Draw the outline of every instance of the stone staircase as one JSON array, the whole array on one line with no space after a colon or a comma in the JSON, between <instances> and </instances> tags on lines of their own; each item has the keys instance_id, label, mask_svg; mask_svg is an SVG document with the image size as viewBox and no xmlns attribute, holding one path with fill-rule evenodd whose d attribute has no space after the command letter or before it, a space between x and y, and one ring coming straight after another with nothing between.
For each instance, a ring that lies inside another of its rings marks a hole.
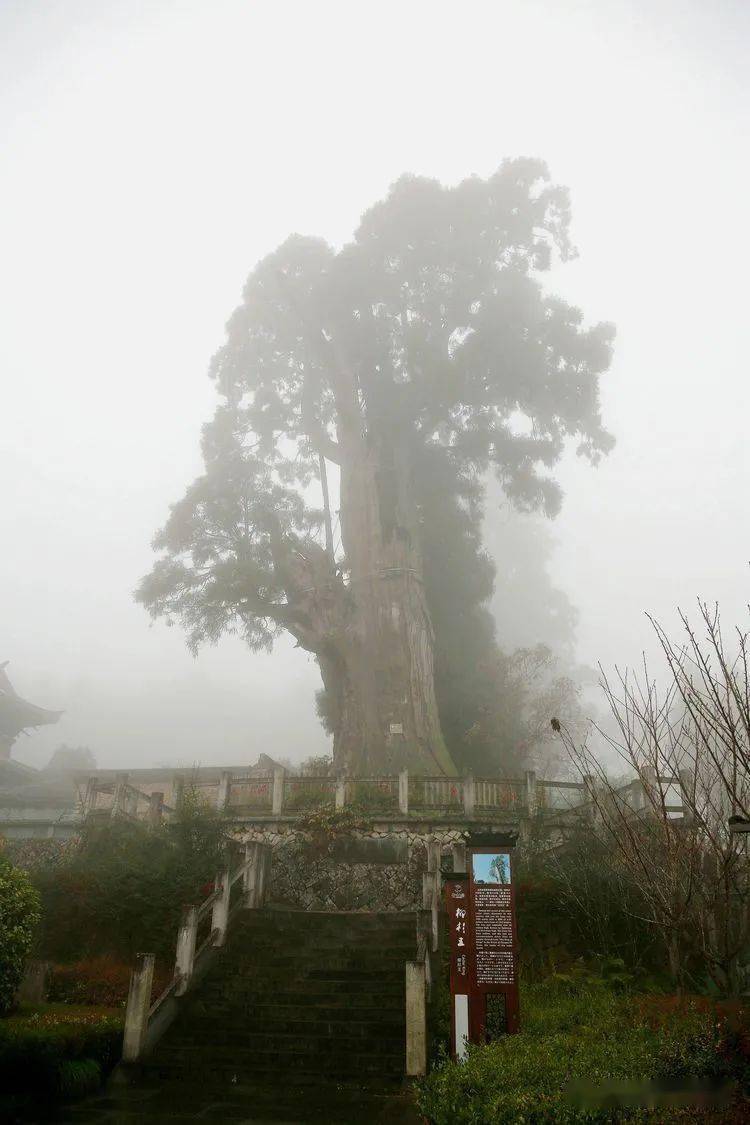
<instances>
[{"instance_id":1,"label":"stone staircase","mask_svg":"<svg viewBox=\"0 0 750 1125\"><path fill-rule=\"evenodd\" d=\"M415 956L416 914L314 913L267 909L243 911L233 922L225 944L202 982L184 998L178 1017L151 1054L129 1070L130 1085L115 1086L103 1097L70 1113L69 1121L214 1121L355 1122L418 1122L404 1083L405 1023L405 961Z\"/></svg>"}]
</instances>

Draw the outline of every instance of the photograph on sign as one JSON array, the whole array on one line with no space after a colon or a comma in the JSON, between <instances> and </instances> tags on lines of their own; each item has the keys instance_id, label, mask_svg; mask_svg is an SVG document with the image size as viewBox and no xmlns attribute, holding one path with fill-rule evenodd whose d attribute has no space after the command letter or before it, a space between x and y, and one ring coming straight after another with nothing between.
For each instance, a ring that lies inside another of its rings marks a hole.
<instances>
[{"instance_id":1,"label":"photograph on sign","mask_svg":"<svg viewBox=\"0 0 750 1125\"><path fill-rule=\"evenodd\" d=\"M474 853L472 857L472 871L474 884L511 885L510 857L508 853Z\"/></svg>"}]
</instances>

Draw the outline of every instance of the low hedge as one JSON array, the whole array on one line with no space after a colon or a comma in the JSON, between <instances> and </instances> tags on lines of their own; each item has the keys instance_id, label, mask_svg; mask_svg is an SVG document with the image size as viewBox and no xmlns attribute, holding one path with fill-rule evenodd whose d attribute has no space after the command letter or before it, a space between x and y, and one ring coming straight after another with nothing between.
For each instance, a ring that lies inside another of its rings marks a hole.
<instances>
[{"instance_id":1,"label":"low hedge","mask_svg":"<svg viewBox=\"0 0 750 1125\"><path fill-rule=\"evenodd\" d=\"M522 1032L470 1050L467 1061L457 1064L444 1058L417 1087L417 1104L430 1125L504 1125L629 1120L685 1120L685 1110L662 1104L656 1112L626 1105L629 1085L643 1101L648 1084L687 1086L695 1079L727 1089L744 1083L747 1065L729 1048L733 1031L710 1004L694 1000L670 1006L668 1019L652 1018L659 1005L650 1007L648 1018L637 998L596 978L566 974L522 988Z\"/></svg>"},{"instance_id":2,"label":"low hedge","mask_svg":"<svg viewBox=\"0 0 750 1125\"><path fill-rule=\"evenodd\" d=\"M51 1002L112 1008L125 1006L128 995L133 962L124 962L112 957L103 956L66 964L51 964L47 979L47 999ZM155 997L159 995L169 982L172 974L172 965L156 965L152 993Z\"/></svg>"},{"instance_id":3,"label":"low hedge","mask_svg":"<svg viewBox=\"0 0 750 1125\"><path fill-rule=\"evenodd\" d=\"M0 1020L0 1120L23 1119L23 1112L33 1105L56 1102L85 1094L97 1089L120 1058L123 1022L121 1014L110 1009L78 1008L71 1005L46 1005L23 1009L15 1015Z\"/></svg>"}]
</instances>

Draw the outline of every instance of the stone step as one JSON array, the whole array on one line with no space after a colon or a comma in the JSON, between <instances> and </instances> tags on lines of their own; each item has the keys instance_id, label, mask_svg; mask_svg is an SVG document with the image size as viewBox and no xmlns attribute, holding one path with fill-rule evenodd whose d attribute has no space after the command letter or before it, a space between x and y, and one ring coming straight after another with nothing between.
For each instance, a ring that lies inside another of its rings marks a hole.
<instances>
[{"instance_id":1,"label":"stone step","mask_svg":"<svg viewBox=\"0 0 750 1125\"><path fill-rule=\"evenodd\" d=\"M278 924L297 924L304 926L310 923L319 928L329 925L337 927L356 926L373 928L384 925L389 926L402 924L409 920L413 920L417 911L413 909L399 911L395 910L375 912L354 910L346 911L321 911L287 908L278 904L271 903L260 909L243 909L237 916L243 923L249 921L251 925L259 918L271 919Z\"/></svg>"},{"instance_id":2,"label":"stone step","mask_svg":"<svg viewBox=\"0 0 750 1125\"><path fill-rule=\"evenodd\" d=\"M290 1087L309 1086L328 1088L338 1083L371 1082L394 1082L403 1080L404 1060L403 1053L392 1058L375 1060L368 1055L302 1057L290 1056L281 1060L276 1052L269 1052L266 1056L249 1060L222 1062L212 1059L201 1062L198 1057L188 1066L183 1059L155 1059L144 1067L145 1079L158 1082L183 1080L203 1086L212 1082L216 1088L225 1090L238 1083L251 1084L255 1082L271 1083L279 1081Z\"/></svg>"},{"instance_id":3,"label":"stone step","mask_svg":"<svg viewBox=\"0 0 750 1125\"><path fill-rule=\"evenodd\" d=\"M242 940L293 937L305 941L314 933L320 937L323 942L335 941L357 943L371 939L376 935L390 941L397 942L406 941L416 937L416 921L413 917L408 924L394 925L382 924L378 926L334 926L276 925L272 923L259 922L249 925L241 921L235 922L232 928L233 939Z\"/></svg>"},{"instance_id":4,"label":"stone step","mask_svg":"<svg viewBox=\"0 0 750 1125\"><path fill-rule=\"evenodd\" d=\"M362 1003L322 1003L301 1008L295 1003L260 1003L254 1006L250 1017L263 1027L270 1019L292 1019L304 1023L321 1020L337 1020L346 1023L403 1023L405 1017L403 997L397 1002L385 1007L378 1001L376 1007Z\"/></svg>"},{"instance_id":5,"label":"stone step","mask_svg":"<svg viewBox=\"0 0 750 1125\"><path fill-rule=\"evenodd\" d=\"M318 979L322 974L337 975L354 980L366 978L374 982L405 979L405 967L407 959L400 957L392 962L382 959L376 959L370 964L357 961L313 959L302 961L294 960L288 965L267 964L262 962L238 964L233 958L225 971L217 963L204 979L207 984L225 980L229 977L250 981L260 977L280 983L304 979Z\"/></svg>"},{"instance_id":6,"label":"stone step","mask_svg":"<svg viewBox=\"0 0 750 1125\"><path fill-rule=\"evenodd\" d=\"M267 909L235 915L224 947L205 976L180 1002L177 1018L152 1052L135 1067L124 1068L133 1085L108 1088L100 1116L93 1103L63 1121L128 1123L167 1121L174 1125L198 1119L260 1125L264 1122L290 1125L307 1122L346 1125L413 1125L421 1120L404 1083L405 1053L405 965L416 953L416 913L375 915L318 913Z\"/></svg>"},{"instance_id":7,"label":"stone step","mask_svg":"<svg viewBox=\"0 0 750 1125\"><path fill-rule=\"evenodd\" d=\"M298 1003L303 1004L319 1002L327 1004L334 1002L334 996L345 1002L360 1002L369 1005L387 1000L404 999L406 984L402 981L384 981L375 989L361 981L335 981L315 979L281 983L260 978L253 980L238 978L220 988L207 990L202 994L210 1005L244 1009L254 1002L261 1003L268 1002L269 996L274 996L280 1004Z\"/></svg>"},{"instance_id":8,"label":"stone step","mask_svg":"<svg viewBox=\"0 0 750 1125\"><path fill-rule=\"evenodd\" d=\"M357 1015L342 1010L330 1009L325 1016L316 1011L308 1014L306 1018L300 1018L300 1013L293 1008L290 1016L279 1015L275 1009L269 1008L263 1016L254 1011L253 1017L233 1025L230 1035L263 1034L269 1037L287 1035L360 1038L374 1036L387 1038L396 1036L403 1042L405 1023L403 1012L394 1009L385 1019L382 1011L365 1019L352 1018ZM176 1031L181 1037L193 1035L204 1043L206 1036L216 1031L217 1021L208 1014L192 1014L175 1025ZM249 1031L259 1027L263 1032Z\"/></svg>"},{"instance_id":9,"label":"stone step","mask_svg":"<svg viewBox=\"0 0 750 1125\"><path fill-rule=\"evenodd\" d=\"M265 1036L261 1033L228 1037L225 1041L208 1041L185 1035L177 1035L167 1043L157 1045L153 1055L154 1063L184 1061L185 1066L224 1065L240 1070L284 1056L285 1060L299 1062L327 1057L347 1063L350 1056L365 1056L379 1065L382 1060L397 1058L402 1062L404 1049L402 1039L371 1037L356 1040L352 1037L330 1038L313 1038L297 1035L281 1035Z\"/></svg>"},{"instance_id":10,"label":"stone step","mask_svg":"<svg viewBox=\"0 0 750 1125\"><path fill-rule=\"evenodd\" d=\"M313 941L306 943L293 943L285 941L260 943L248 942L242 945L228 944L227 949L231 949L231 955L239 964L248 963L286 964L318 958L322 960L334 960L338 958L358 958L368 962L391 960L400 958L413 959L416 951L416 941L373 945L370 941L355 945L340 943L317 944Z\"/></svg>"},{"instance_id":11,"label":"stone step","mask_svg":"<svg viewBox=\"0 0 750 1125\"><path fill-rule=\"evenodd\" d=\"M215 969L205 977L206 987L231 979L251 983L261 979L281 988L302 981L308 981L328 978L353 983L369 980L375 987L381 983L393 983L405 980L405 969L406 961L399 960L395 965L385 966L381 962L377 963L377 967L358 964L351 965L329 964L324 961L292 965L288 967L269 966L258 964L240 967L232 963L226 971L219 972Z\"/></svg>"},{"instance_id":12,"label":"stone step","mask_svg":"<svg viewBox=\"0 0 750 1125\"><path fill-rule=\"evenodd\" d=\"M415 937L410 936L406 941L381 942L371 938L357 942L332 941L317 943L312 939L296 941L286 937L270 940L256 941L248 939L242 942L228 942L226 949L231 951L231 956L239 961L286 961L290 959L307 959L313 956L328 957L360 957L369 960L380 958L398 958L411 959L415 956L417 943Z\"/></svg>"},{"instance_id":13,"label":"stone step","mask_svg":"<svg viewBox=\"0 0 750 1125\"><path fill-rule=\"evenodd\" d=\"M402 1050L404 1042L404 1025L384 1025L334 1024L311 1021L259 1028L256 1024L244 1028L234 1027L220 1040L217 1029L192 1021L178 1028L168 1042L171 1047L199 1047L208 1053L229 1047L262 1049L267 1044L280 1052L313 1049L319 1045L327 1050L340 1047L357 1051L371 1050L376 1053ZM207 1033L217 1032L217 1038L207 1039Z\"/></svg>"}]
</instances>

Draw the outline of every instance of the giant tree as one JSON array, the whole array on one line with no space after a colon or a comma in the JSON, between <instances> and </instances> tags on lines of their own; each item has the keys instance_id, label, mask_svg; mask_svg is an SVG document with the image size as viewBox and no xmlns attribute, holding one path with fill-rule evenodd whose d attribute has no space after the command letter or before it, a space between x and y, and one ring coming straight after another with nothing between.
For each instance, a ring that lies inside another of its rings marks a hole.
<instances>
[{"instance_id":1,"label":"giant tree","mask_svg":"<svg viewBox=\"0 0 750 1125\"><path fill-rule=\"evenodd\" d=\"M175 506L154 547L163 553L137 594L153 615L180 618L194 647L227 631L240 632L252 648L268 647L285 630L317 658L324 681L326 718L334 734L334 764L358 774L406 767L429 774L454 772L440 727L434 680L434 634L424 578L428 480L433 467L444 475L449 501L481 490L481 478L491 467L514 504L554 511L560 490L548 474L571 436L583 455L594 461L612 443L599 418L598 377L609 364L611 328L583 328L581 311L544 292L536 275L570 255L568 193L550 184L545 165L535 160L513 160L487 179L473 177L450 189L432 180L405 176L365 214L352 242L337 251L321 240L293 235L254 269L210 369L221 401L203 433L205 472ZM339 511L341 548L335 549L332 509Z\"/></svg>"}]
</instances>

